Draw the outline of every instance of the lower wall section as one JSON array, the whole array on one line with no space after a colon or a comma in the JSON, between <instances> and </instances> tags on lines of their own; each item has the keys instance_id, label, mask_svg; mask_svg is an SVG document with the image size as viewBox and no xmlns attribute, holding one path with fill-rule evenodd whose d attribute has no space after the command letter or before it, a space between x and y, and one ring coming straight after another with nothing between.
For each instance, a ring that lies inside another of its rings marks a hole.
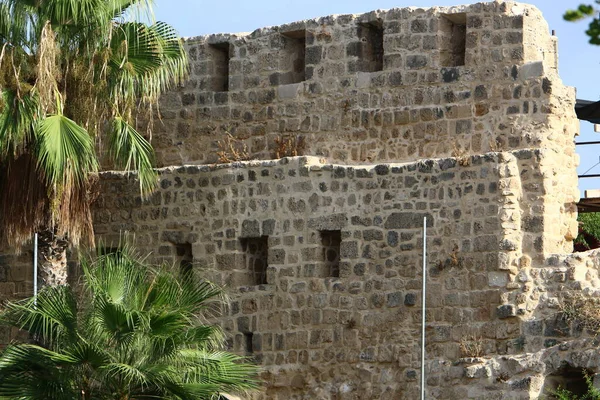
<instances>
[{"instance_id":1,"label":"lower wall section","mask_svg":"<svg viewBox=\"0 0 600 400\"><path fill-rule=\"evenodd\" d=\"M535 317L536 307L509 293L525 289L518 277L520 267L538 259L536 243L545 243L547 229L543 218L523 229L521 221L530 221L529 213L544 201L543 176L537 169L542 152L523 150L517 152L364 167L325 165L318 158L304 157L216 166L188 166L161 170L160 190L147 201L140 200L135 185L120 173L103 173L101 194L94 213L97 237L113 248L125 231L135 235L137 248L157 260L172 263L177 267L197 269L203 276L227 287L232 303L219 319L229 336L229 346L237 352L251 356L265 367L266 399L349 398L415 399L419 394L421 295L422 225L427 218L429 284L427 318L428 391L437 398L478 397L458 388L466 377L465 368L456 366L460 359L474 356L499 357L523 352L523 319ZM458 389L445 390L452 381ZM531 173L520 173L526 165Z\"/></svg>"}]
</instances>

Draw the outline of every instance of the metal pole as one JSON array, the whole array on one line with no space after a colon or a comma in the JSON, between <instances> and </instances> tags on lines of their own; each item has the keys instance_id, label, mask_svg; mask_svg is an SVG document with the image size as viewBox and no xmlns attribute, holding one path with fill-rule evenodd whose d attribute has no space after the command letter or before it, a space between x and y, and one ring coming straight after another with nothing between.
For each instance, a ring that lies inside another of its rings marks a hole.
<instances>
[{"instance_id":1,"label":"metal pole","mask_svg":"<svg viewBox=\"0 0 600 400\"><path fill-rule=\"evenodd\" d=\"M34 268L33 277L33 284L34 296L37 296L38 290L38 283L37 279L38 273L38 233L34 233L34 249L33 264Z\"/></svg>"},{"instance_id":2,"label":"metal pole","mask_svg":"<svg viewBox=\"0 0 600 400\"><path fill-rule=\"evenodd\" d=\"M423 254L422 258L423 262L422 293L422 317L421 352L421 400L425 400L425 334L426 312L426 279L427 273L426 264L426 253L427 247L426 243L427 235L427 219L428 218L424 217L423 224Z\"/></svg>"},{"instance_id":3,"label":"metal pole","mask_svg":"<svg viewBox=\"0 0 600 400\"><path fill-rule=\"evenodd\" d=\"M600 141L590 141L588 142L574 142L576 146L589 145L595 145L600 144Z\"/></svg>"},{"instance_id":4,"label":"metal pole","mask_svg":"<svg viewBox=\"0 0 600 400\"><path fill-rule=\"evenodd\" d=\"M600 174L592 174L588 175L578 175L578 178L596 178L600 177Z\"/></svg>"}]
</instances>

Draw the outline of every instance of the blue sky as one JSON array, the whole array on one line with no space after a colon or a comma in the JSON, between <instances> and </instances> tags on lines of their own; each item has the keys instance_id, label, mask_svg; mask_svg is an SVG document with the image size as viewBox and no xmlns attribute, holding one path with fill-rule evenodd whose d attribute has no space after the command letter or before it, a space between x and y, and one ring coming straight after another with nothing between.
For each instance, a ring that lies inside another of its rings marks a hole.
<instances>
[{"instance_id":1,"label":"blue sky","mask_svg":"<svg viewBox=\"0 0 600 400\"><path fill-rule=\"evenodd\" d=\"M476 1L444 0L371 0L260 0L154 0L156 19L167 22L174 26L182 36L195 36L212 33L227 32L249 32L261 27L275 25L333 14L359 13L380 9L414 6L424 7L435 6L445 6L474 3ZM587 26L587 22L569 23L562 20L562 15L566 7L576 8L579 1L531 0L524 2L536 5L542 12L549 25L549 29L554 29L559 39L559 72L564 83L577 88L577 98L600 101L600 46L590 46L584 33ZM579 147L582 161L578 170L581 174L600 161L600 145ZM577 141L600 141L600 133L594 133L591 124L582 121L581 133ZM580 179L580 190L600 188L600 179ZM589 172L600 174L600 164Z\"/></svg>"}]
</instances>

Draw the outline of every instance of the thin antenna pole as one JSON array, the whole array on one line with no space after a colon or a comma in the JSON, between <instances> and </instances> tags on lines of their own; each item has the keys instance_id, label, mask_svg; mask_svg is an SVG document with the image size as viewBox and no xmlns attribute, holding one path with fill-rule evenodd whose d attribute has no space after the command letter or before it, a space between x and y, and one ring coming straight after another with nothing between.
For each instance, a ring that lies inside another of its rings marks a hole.
<instances>
[{"instance_id":1,"label":"thin antenna pole","mask_svg":"<svg viewBox=\"0 0 600 400\"><path fill-rule=\"evenodd\" d=\"M33 264L34 268L33 277L33 283L34 297L37 296L38 290L38 283L37 279L38 273L38 235L37 231L34 235L34 247Z\"/></svg>"},{"instance_id":2,"label":"thin antenna pole","mask_svg":"<svg viewBox=\"0 0 600 400\"><path fill-rule=\"evenodd\" d=\"M426 258L426 254L427 246L426 242L427 236L427 219L428 218L424 217L423 224L423 254L422 259L423 263L422 282L422 321L421 344L421 400L425 400L425 335L426 313L426 277L427 273L426 266L427 265Z\"/></svg>"}]
</instances>

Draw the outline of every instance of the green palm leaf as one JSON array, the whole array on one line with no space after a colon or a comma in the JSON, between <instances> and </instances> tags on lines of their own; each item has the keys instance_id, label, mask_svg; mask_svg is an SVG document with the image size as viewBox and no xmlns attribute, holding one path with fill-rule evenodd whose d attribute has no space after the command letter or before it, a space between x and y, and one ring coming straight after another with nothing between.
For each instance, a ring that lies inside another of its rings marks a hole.
<instances>
[{"instance_id":1,"label":"green palm leaf","mask_svg":"<svg viewBox=\"0 0 600 400\"><path fill-rule=\"evenodd\" d=\"M24 43L27 39L27 14L24 8L24 4L20 2L15 2L9 3L4 1L0 3L0 40L5 43L14 44Z\"/></svg>"},{"instance_id":2,"label":"green palm leaf","mask_svg":"<svg viewBox=\"0 0 600 400\"><path fill-rule=\"evenodd\" d=\"M113 50L112 63L113 68L118 69L124 69L134 75L142 75L150 72L160 67L162 63L162 53L159 39L152 28L144 24L140 23L130 22L121 25L117 27L112 39L111 46Z\"/></svg>"},{"instance_id":3,"label":"green palm leaf","mask_svg":"<svg viewBox=\"0 0 600 400\"><path fill-rule=\"evenodd\" d=\"M60 286L56 287L45 287L38 297L16 302L9 302L1 316L3 322L16 326L29 332L35 336L40 337L49 342L55 342L61 339L61 337L74 338L77 330L76 303L75 297L69 287Z\"/></svg>"},{"instance_id":4,"label":"green palm leaf","mask_svg":"<svg viewBox=\"0 0 600 400\"><path fill-rule=\"evenodd\" d=\"M130 17L139 20L147 20L152 21L154 17L152 9L152 0L110 0L108 3L109 9L113 19L126 20Z\"/></svg>"},{"instance_id":5,"label":"green palm leaf","mask_svg":"<svg viewBox=\"0 0 600 400\"><path fill-rule=\"evenodd\" d=\"M35 92L31 91L27 94L20 97L12 90L6 89L2 91L2 109L0 115L0 158L13 157L26 148L29 144L34 143L34 138L32 135L32 130L39 118L40 109L39 100Z\"/></svg>"},{"instance_id":6,"label":"green palm leaf","mask_svg":"<svg viewBox=\"0 0 600 400\"><path fill-rule=\"evenodd\" d=\"M38 167L44 174L49 184L53 186L71 186L82 187L90 173L97 171L98 165L96 159L93 142L86 130L73 121L63 115L52 115L42 120L37 127L36 134L38 138Z\"/></svg>"},{"instance_id":7,"label":"green palm leaf","mask_svg":"<svg viewBox=\"0 0 600 400\"><path fill-rule=\"evenodd\" d=\"M178 37L176 32L170 25L159 22L148 28L153 32L161 50L162 60L161 68L148 72L141 83L142 88L140 93L151 98L157 97L160 93L168 90L175 84L179 84L184 80L188 73L189 66L186 52L184 51L182 43Z\"/></svg>"},{"instance_id":8,"label":"green palm leaf","mask_svg":"<svg viewBox=\"0 0 600 400\"><path fill-rule=\"evenodd\" d=\"M110 153L116 165L127 171L137 170L140 188L141 193L145 196L151 193L156 187L158 181L156 172L154 169L154 152L151 145L147 140L122 118L115 118L113 122L109 142Z\"/></svg>"},{"instance_id":9,"label":"green palm leaf","mask_svg":"<svg viewBox=\"0 0 600 400\"><path fill-rule=\"evenodd\" d=\"M23 242L31 231L41 229L51 231L75 244L83 237L92 241L89 175L95 173L99 164L94 150L99 141L107 137L117 168L138 172L141 194L146 197L155 187L157 182L151 145L138 131L137 121L143 121L145 136L151 137L154 114L160 94L186 77L188 68L186 54L175 30L164 22L150 25L138 21L152 21L152 0L0 0L0 168L2 181L23 179L8 168L17 158L36 159L39 178L46 186L35 211L20 211L26 215L1 219L0 242L14 244ZM22 189L16 189L0 199L1 203L11 203L30 196L31 185ZM54 95L61 100L55 109L53 103ZM6 210L11 208L0 203L0 208Z\"/></svg>"},{"instance_id":10,"label":"green palm leaf","mask_svg":"<svg viewBox=\"0 0 600 400\"><path fill-rule=\"evenodd\" d=\"M99 14L101 17L106 8L106 2L101 0L47 0L40 2L42 14L51 21L53 25L88 25L93 23L97 23Z\"/></svg>"},{"instance_id":11,"label":"green palm leaf","mask_svg":"<svg viewBox=\"0 0 600 400\"><path fill-rule=\"evenodd\" d=\"M189 399L209 399L221 392L238 393L255 390L259 384L257 377L258 368L243 357L214 349L222 347L223 337L219 326L201 324L201 315L197 311L203 308L186 301L176 301L177 296L188 299L196 297L198 293L204 293L203 302L215 301L208 294L219 295L214 289L207 291L203 281L188 276L180 281L163 266L157 267L148 266L126 248L118 254L111 254L84 261L84 275L85 289L79 302L75 302L68 287L44 288L36 298L8 304L0 319L3 323L23 329L47 347L27 343L11 345L0 354L0 398L23 399L79 399L82 393L92 399L139 398ZM158 293L169 293L164 298Z\"/></svg>"}]
</instances>

